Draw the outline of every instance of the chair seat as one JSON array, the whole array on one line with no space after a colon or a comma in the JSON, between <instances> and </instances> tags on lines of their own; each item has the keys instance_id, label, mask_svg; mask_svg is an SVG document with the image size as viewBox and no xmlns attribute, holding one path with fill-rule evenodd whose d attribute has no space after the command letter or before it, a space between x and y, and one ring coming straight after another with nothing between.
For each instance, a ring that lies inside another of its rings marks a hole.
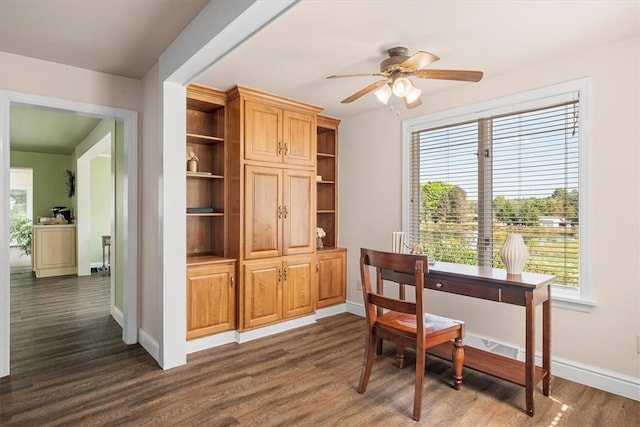
<instances>
[{"instance_id":1,"label":"chair seat","mask_svg":"<svg viewBox=\"0 0 640 427\"><path fill-rule=\"evenodd\" d=\"M377 323L381 326L398 330L407 333L415 334L417 328L415 315L397 312L389 312L377 318ZM460 326L463 322L429 313L425 313L425 331L427 335L436 336L443 333L457 331Z\"/></svg>"}]
</instances>

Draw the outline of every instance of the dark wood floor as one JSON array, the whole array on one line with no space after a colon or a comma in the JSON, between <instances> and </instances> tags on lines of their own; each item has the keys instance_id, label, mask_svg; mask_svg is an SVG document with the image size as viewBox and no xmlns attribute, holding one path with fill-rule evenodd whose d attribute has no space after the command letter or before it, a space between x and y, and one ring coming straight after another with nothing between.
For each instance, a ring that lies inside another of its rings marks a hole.
<instances>
[{"instance_id":1,"label":"dark wood floor","mask_svg":"<svg viewBox=\"0 0 640 427\"><path fill-rule=\"evenodd\" d=\"M411 419L414 357L409 353L404 371L394 367L391 346L376 360L368 390L363 396L356 392L362 358L364 320L356 316L344 314L320 320L317 324L241 345L231 344L190 355L188 365L163 372L139 345L127 346L121 342L121 329L109 315L109 278L100 274L85 278L70 277L45 279L33 279L26 268L12 269L11 300L11 376L0 380L0 426L88 425L325 426L393 426L416 425ZM637 426L640 419L640 403L558 378L553 378L551 399L536 393L536 415L532 419L524 413L524 388L466 370L462 391L456 391L449 386L451 370L447 363L428 359L421 426Z\"/></svg>"}]
</instances>

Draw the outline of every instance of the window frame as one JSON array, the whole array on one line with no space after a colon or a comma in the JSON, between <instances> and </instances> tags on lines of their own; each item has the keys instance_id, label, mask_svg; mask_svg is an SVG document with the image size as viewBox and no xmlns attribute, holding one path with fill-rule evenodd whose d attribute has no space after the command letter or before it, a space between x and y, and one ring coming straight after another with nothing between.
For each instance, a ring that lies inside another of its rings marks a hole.
<instances>
[{"instance_id":1,"label":"window frame","mask_svg":"<svg viewBox=\"0 0 640 427\"><path fill-rule=\"evenodd\" d=\"M579 289L570 289L565 286L552 286L552 302L554 306L585 312L589 312L597 304L593 298L593 290L591 261L592 257L590 240L592 233L591 220L592 214L588 202L591 198L591 155L590 82L588 78L584 78L515 94L435 113L408 119L402 121L402 228L406 233L409 229L410 208L409 199L411 134L429 128L451 125L518 111L522 111L561 103L574 99L579 99L579 188L580 266L579 270L580 284Z\"/></svg>"}]
</instances>

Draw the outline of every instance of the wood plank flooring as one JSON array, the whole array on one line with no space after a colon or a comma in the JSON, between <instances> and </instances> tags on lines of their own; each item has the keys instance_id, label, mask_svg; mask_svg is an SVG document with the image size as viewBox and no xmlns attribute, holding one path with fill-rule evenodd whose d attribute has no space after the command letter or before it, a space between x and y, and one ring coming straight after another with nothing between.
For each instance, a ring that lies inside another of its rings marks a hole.
<instances>
[{"instance_id":1,"label":"wood plank flooring","mask_svg":"<svg viewBox=\"0 0 640 427\"><path fill-rule=\"evenodd\" d=\"M364 340L364 320L354 315L343 314L320 320L317 324L240 345L231 344L190 355L186 366L165 371L138 345L127 346L121 340L121 329L109 315L109 276L99 274L86 278L71 277L34 279L26 268L12 270L11 300L11 377L0 379L0 426L181 425L232 426L564 426L639 426L640 403L558 378L552 380L552 398L546 398L537 390L535 397L536 415L529 418L524 412L524 388L471 371L466 371L462 389L456 392L450 385L450 365L433 357L428 360L421 422L411 421L414 355L408 351L405 370L397 369L393 364L394 349L389 345L376 360L367 393L361 395L356 392L360 371Z\"/></svg>"}]
</instances>

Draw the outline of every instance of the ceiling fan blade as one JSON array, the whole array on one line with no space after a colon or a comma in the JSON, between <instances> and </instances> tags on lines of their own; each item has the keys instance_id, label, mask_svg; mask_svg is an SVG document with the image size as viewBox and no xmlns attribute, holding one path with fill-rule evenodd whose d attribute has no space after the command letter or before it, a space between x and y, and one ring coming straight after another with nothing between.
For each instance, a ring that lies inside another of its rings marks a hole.
<instances>
[{"instance_id":1,"label":"ceiling fan blade","mask_svg":"<svg viewBox=\"0 0 640 427\"><path fill-rule=\"evenodd\" d=\"M439 60L439 57L431 53L423 51L419 51L402 63L401 66L406 68L419 69L423 68L428 65Z\"/></svg>"},{"instance_id":2,"label":"ceiling fan blade","mask_svg":"<svg viewBox=\"0 0 640 427\"><path fill-rule=\"evenodd\" d=\"M414 75L420 78L431 79L454 80L462 81L477 82L481 80L483 76L483 72L479 71L450 70L449 70L418 70Z\"/></svg>"},{"instance_id":3,"label":"ceiling fan blade","mask_svg":"<svg viewBox=\"0 0 640 427\"><path fill-rule=\"evenodd\" d=\"M336 75L332 75L325 78L329 79L338 78L351 77L370 76L381 76L386 77L386 76L380 73L364 73L362 74L356 74Z\"/></svg>"},{"instance_id":4,"label":"ceiling fan blade","mask_svg":"<svg viewBox=\"0 0 640 427\"><path fill-rule=\"evenodd\" d=\"M387 83L387 80L381 80L379 81L374 83L364 88L350 96L342 100L341 103L350 103L358 99L368 93Z\"/></svg>"}]
</instances>

